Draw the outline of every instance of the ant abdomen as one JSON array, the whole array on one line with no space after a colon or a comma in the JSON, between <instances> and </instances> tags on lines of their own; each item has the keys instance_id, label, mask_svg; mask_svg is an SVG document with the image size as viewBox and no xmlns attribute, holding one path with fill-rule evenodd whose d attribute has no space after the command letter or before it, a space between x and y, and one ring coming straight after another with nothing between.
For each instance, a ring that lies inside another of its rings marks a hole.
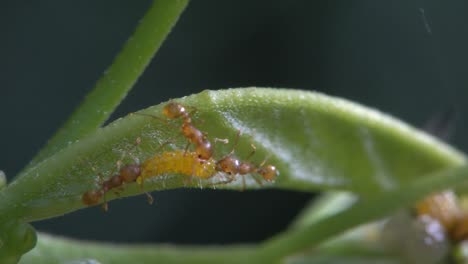
<instances>
[{"instance_id":1,"label":"ant abdomen","mask_svg":"<svg viewBox=\"0 0 468 264\"><path fill-rule=\"evenodd\" d=\"M210 141L206 140L203 140L203 141L196 145L196 149L195 150L198 155L199 158L205 160L206 160L210 159L213 155L213 148Z\"/></svg>"}]
</instances>

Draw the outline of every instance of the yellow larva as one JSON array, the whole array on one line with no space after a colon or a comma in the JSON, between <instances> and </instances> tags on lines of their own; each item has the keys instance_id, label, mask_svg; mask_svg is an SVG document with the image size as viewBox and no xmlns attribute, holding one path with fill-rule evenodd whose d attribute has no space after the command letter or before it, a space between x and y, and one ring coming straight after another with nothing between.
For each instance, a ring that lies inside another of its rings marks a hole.
<instances>
[{"instance_id":1,"label":"yellow larva","mask_svg":"<svg viewBox=\"0 0 468 264\"><path fill-rule=\"evenodd\" d=\"M216 162L213 158L205 159L200 159L196 152L177 150L175 151L171 151L156 155L144 161L141 165L141 174L137 179L137 183L141 184L145 179L159 176L167 174L180 174L206 179L213 177L216 173Z\"/></svg>"}]
</instances>

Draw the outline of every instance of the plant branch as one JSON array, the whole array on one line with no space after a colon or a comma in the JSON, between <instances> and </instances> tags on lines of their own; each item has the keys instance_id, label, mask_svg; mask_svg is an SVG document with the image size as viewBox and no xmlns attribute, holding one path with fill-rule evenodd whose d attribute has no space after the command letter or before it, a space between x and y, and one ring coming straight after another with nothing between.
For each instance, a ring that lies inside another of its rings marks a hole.
<instances>
[{"instance_id":1,"label":"plant branch","mask_svg":"<svg viewBox=\"0 0 468 264\"><path fill-rule=\"evenodd\" d=\"M154 2L136 29L135 33L130 37L110 67L97 82L95 87L85 98L81 104L64 124L49 141L45 147L40 151L27 167L31 167L73 142L80 139L93 132L105 122L131 89L145 69L169 33L188 3L188 0L155 0Z\"/></svg>"}]
</instances>

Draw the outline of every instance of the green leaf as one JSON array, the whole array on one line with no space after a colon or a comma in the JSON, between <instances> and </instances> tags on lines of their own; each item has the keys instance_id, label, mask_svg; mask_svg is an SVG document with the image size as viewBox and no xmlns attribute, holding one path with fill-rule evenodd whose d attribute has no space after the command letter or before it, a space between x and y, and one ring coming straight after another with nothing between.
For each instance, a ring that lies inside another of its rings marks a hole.
<instances>
[{"instance_id":1,"label":"green leaf","mask_svg":"<svg viewBox=\"0 0 468 264\"><path fill-rule=\"evenodd\" d=\"M310 247L308 251L293 257L292 261L316 263L328 262L324 263L341 263L347 259L359 262L390 261L392 256L381 241L382 223L379 221L361 225L355 228L352 228L339 235L328 238L322 237L324 241L316 246ZM350 209L357 202L358 198L357 196L347 192L328 192L323 194L318 198L313 200L309 205L304 208L297 218L293 222L290 228L283 234L293 233L297 230L303 229L309 229L329 219L335 215ZM367 216L363 215L359 216L363 222L366 222ZM349 222L346 218L341 220L345 223Z\"/></svg>"},{"instance_id":2,"label":"green leaf","mask_svg":"<svg viewBox=\"0 0 468 264\"><path fill-rule=\"evenodd\" d=\"M378 193L369 198L360 199L347 209L316 221L312 221L298 228L293 228L273 238L264 245L262 249L263 253L259 253L260 258L267 258L275 259L292 254L296 252L316 247L321 243L334 236L339 235L350 228L355 227L361 224L377 220L387 216L399 208L408 207L432 192L455 187L466 187L468 172L468 165L464 165L458 168L448 169L421 177L414 180L406 185L394 190ZM427 263L425 260L421 263Z\"/></svg>"},{"instance_id":3,"label":"green leaf","mask_svg":"<svg viewBox=\"0 0 468 264\"><path fill-rule=\"evenodd\" d=\"M365 196L395 189L431 172L459 165L464 162L464 156L447 145L388 116L345 100L309 92L290 90L250 88L219 91L206 91L177 101L197 109L193 117L194 124L207 133L209 138L228 138L232 142L239 129L242 133L236 152L239 157L244 158L251 152L250 142L256 145L257 151L251 160L257 165L267 157L269 163L276 165L280 173L275 183L261 186L307 191L326 190L349 190ZM77 142L33 167L1 192L4 199L0 199L0 218L11 217L32 221L59 215L85 207L79 198L85 191L96 188L97 172L108 178L115 169L115 163L124 156L123 163L131 163L136 157L141 161L168 149L159 147L170 140L176 149L184 149L187 141L179 135L180 122L169 123L143 115L129 115ZM185 187L213 187L242 188L240 181L227 185L212 186L209 182L201 183L197 180L187 181L185 176L179 175L158 176L144 185L147 190L154 190ZM232 145L216 144L215 158L219 158L230 152ZM134 184L126 187L121 196L140 194L143 190ZM141 111L162 118L160 105ZM247 188L261 187L248 176ZM141 138L142 143L135 149L135 138ZM220 177L213 177L213 181L221 181ZM107 199L113 199L116 195L110 194Z\"/></svg>"},{"instance_id":4,"label":"green leaf","mask_svg":"<svg viewBox=\"0 0 468 264\"><path fill-rule=\"evenodd\" d=\"M356 201L357 197L351 193L347 192L328 192L323 194L319 197L315 199L307 206L301 212L292 223L291 228L299 228L317 223L321 220L345 210L352 206Z\"/></svg>"},{"instance_id":5,"label":"green leaf","mask_svg":"<svg viewBox=\"0 0 468 264\"><path fill-rule=\"evenodd\" d=\"M177 247L165 245L158 246L142 245L137 246L135 245L129 246L107 243L97 243L73 240L43 234L39 234L39 238L37 247L21 259L20 264L45 264L76 263L89 264L93 260L99 263L125 264L130 263L137 263L141 264L150 263L242 263L248 263L249 257L253 254L253 250L247 246L213 246L209 247L181 246Z\"/></svg>"},{"instance_id":6,"label":"green leaf","mask_svg":"<svg viewBox=\"0 0 468 264\"><path fill-rule=\"evenodd\" d=\"M368 252L361 252L360 253L358 249L355 254L349 255L342 255L344 254L336 255L330 255L326 254L322 255L313 254L309 255L304 255L288 258L287 263L290 264L398 264L402 262L389 258L385 256L363 256L358 254L364 254Z\"/></svg>"},{"instance_id":7,"label":"green leaf","mask_svg":"<svg viewBox=\"0 0 468 264\"><path fill-rule=\"evenodd\" d=\"M230 152L238 130L243 133L234 151L243 160L251 151L250 143L254 144L257 150L251 161L258 165L266 158L279 169L280 175L274 183L259 185L251 178L259 175L247 176L247 188L280 188L301 191L332 190L345 190L360 195L360 199L348 209L335 214L325 213L323 217L302 222L253 252L249 249L238 255L268 262L317 245L331 237L359 224L386 216L398 208L411 205L416 200L433 191L450 187L462 182L468 173L463 155L445 144L388 116L345 100L310 92L291 90L252 88L218 91L207 91L177 100L195 111L192 117L194 125L206 132L209 139L228 138L232 144L216 144L215 158L219 159ZM81 196L85 191L97 188L98 174L107 179L115 170L116 162L120 160L125 164L147 159L156 154L174 149L184 149L187 142L180 134L180 122L162 121L162 104L140 111L146 115L132 114L118 120L60 151L26 171L23 176L0 191L0 223L13 219L32 221L59 215L85 207L81 201ZM202 187L242 189L241 179L229 184L216 184L226 180L221 173L208 181L190 180L184 175L157 175L144 185L146 190L155 190L186 187ZM136 183L125 186L121 197L143 193ZM97 256L111 254L104 250L94 252ZM117 197L113 194L108 194L108 201ZM141 144L135 145L136 138L141 138Z\"/></svg>"},{"instance_id":8,"label":"green leaf","mask_svg":"<svg viewBox=\"0 0 468 264\"><path fill-rule=\"evenodd\" d=\"M397 259L385 246L381 240L381 235L382 225L379 221L367 224L361 225L355 228L350 229L339 235L328 238L322 237L324 241L316 246L309 246L307 250L288 258L288 263L401 263ZM339 192L330 192L323 195L306 207L301 214L293 223L289 231L285 232L286 236L289 232L294 232L303 228L306 230L311 228L316 225L320 226L320 222L329 219L335 215L348 209L355 203L357 198L349 193ZM343 223L347 223L347 219L340 218ZM363 215L358 217L362 220L367 217Z\"/></svg>"},{"instance_id":9,"label":"green leaf","mask_svg":"<svg viewBox=\"0 0 468 264\"><path fill-rule=\"evenodd\" d=\"M251 245L216 247L182 247L148 246L129 246L80 242L41 235L38 247L26 255L21 263L60 263L88 259L94 259L108 263L124 263L130 259L139 263L150 263L156 259L164 259L163 263L245 263L248 259L249 263L273 263L286 257L288 262L299 263L306 261L313 263L330 263L330 261L343 261L347 258L354 261L391 263L395 263L393 258L386 253L373 239L363 240L356 240L357 234L346 234L344 239L335 239L315 248L322 242L354 226L380 218L402 206L408 206L428 193L453 186L466 180L468 173L468 165L455 169L450 169L422 178L417 179L406 187L398 190L378 194L372 199L359 201L348 209L302 226L297 225L290 230L279 236L258 246ZM434 263L424 259L424 252L418 252L421 256L421 263ZM368 229L353 230L353 232L368 232Z\"/></svg>"},{"instance_id":10,"label":"green leaf","mask_svg":"<svg viewBox=\"0 0 468 264\"><path fill-rule=\"evenodd\" d=\"M4 172L0 170L0 189L4 188L5 187L7 183L7 179L5 174Z\"/></svg>"},{"instance_id":11,"label":"green leaf","mask_svg":"<svg viewBox=\"0 0 468 264\"><path fill-rule=\"evenodd\" d=\"M71 143L93 132L105 122L131 89L145 69L169 33L188 3L188 0L155 0L151 7L140 22L134 33L125 44L112 64L98 81L95 87L86 97L82 103L75 111L66 122L49 141L45 147L41 150L28 166L29 168Z\"/></svg>"},{"instance_id":12,"label":"green leaf","mask_svg":"<svg viewBox=\"0 0 468 264\"><path fill-rule=\"evenodd\" d=\"M183 246L153 246L145 245L127 247L115 244L102 244L79 241L61 238L43 234L39 234L40 236L37 247L31 252L25 255L21 260L20 264L28 264L32 263L36 264L81 263L85 264L92 260L99 261L99 263L110 263L114 264L125 263L165 263L253 263L251 258L255 253L255 248L251 246L217 246L205 247ZM288 263L346 263L342 253L335 247L333 250L329 249L320 256L314 255L300 255L288 258ZM355 248L353 252L345 255L347 259L351 261L350 263L396 263L387 261L384 255L375 251L369 255L370 251L365 248ZM254 262L257 263L270 263L268 262ZM384 261L382 262L371 262L373 261ZM337 257L337 252L341 255Z\"/></svg>"}]
</instances>

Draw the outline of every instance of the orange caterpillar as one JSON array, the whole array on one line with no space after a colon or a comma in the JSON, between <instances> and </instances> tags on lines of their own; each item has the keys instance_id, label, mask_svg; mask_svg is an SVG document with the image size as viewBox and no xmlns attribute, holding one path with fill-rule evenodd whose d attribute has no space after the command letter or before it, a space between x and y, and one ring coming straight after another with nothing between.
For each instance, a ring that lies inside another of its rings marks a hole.
<instances>
[{"instance_id":1,"label":"orange caterpillar","mask_svg":"<svg viewBox=\"0 0 468 264\"><path fill-rule=\"evenodd\" d=\"M272 181L277 176L278 172L276 168L272 165L260 166L259 167L247 162L242 162L230 155L220 160L216 160L212 158L206 159L200 159L198 153L194 152L187 152L180 150L175 150L177 151L166 152L156 155L142 163L140 167L141 172L136 181L141 185L145 179L160 176L166 174L182 174L188 176L196 177L202 179L208 179L216 175L216 173L225 173L230 175L229 180L225 183L228 183L235 179L236 174L244 177L245 174L252 173L259 173L265 181Z\"/></svg>"},{"instance_id":2,"label":"orange caterpillar","mask_svg":"<svg viewBox=\"0 0 468 264\"><path fill-rule=\"evenodd\" d=\"M216 172L222 172L231 175L230 181L234 180L236 175L241 175L243 178L243 184L245 187L245 182L244 175L251 173L259 173L265 181L271 181L275 179L278 174L276 167L272 165L264 166L264 162L258 167L248 162L243 162L232 156L240 134L239 131L232 152L220 160L213 160L214 148L203 132L198 129L193 125L190 112L181 104L174 102L169 102L163 109L163 114L170 119L183 119L181 131L185 138L191 143L195 145L195 152L181 151L169 152L157 155L143 163L141 176L137 180L140 184L147 178L168 173L176 173L206 179L213 177Z\"/></svg>"},{"instance_id":3,"label":"orange caterpillar","mask_svg":"<svg viewBox=\"0 0 468 264\"><path fill-rule=\"evenodd\" d=\"M193 152L178 150L166 152L154 156L148 159L141 164L141 174L136 180L138 184L142 184L145 179L171 173L197 177L197 178L206 179L213 177L216 173L216 162L213 158L205 159L200 159L198 152Z\"/></svg>"},{"instance_id":4,"label":"orange caterpillar","mask_svg":"<svg viewBox=\"0 0 468 264\"><path fill-rule=\"evenodd\" d=\"M212 158L205 160L199 158L199 154L195 152L187 152L180 150L164 152L146 160L141 165L135 164L129 164L121 168L117 174L102 182L100 188L96 190L92 190L85 192L82 196L82 202L86 205L90 206L99 204L103 199L103 209L107 212L108 206L105 197L105 193L117 188L122 188L123 184L127 184L135 182L141 185L145 179L152 177L160 176L166 174L180 174L197 177L203 179L207 179L213 177L216 173L216 161ZM150 194L146 193L150 204L153 200Z\"/></svg>"}]
</instances>

